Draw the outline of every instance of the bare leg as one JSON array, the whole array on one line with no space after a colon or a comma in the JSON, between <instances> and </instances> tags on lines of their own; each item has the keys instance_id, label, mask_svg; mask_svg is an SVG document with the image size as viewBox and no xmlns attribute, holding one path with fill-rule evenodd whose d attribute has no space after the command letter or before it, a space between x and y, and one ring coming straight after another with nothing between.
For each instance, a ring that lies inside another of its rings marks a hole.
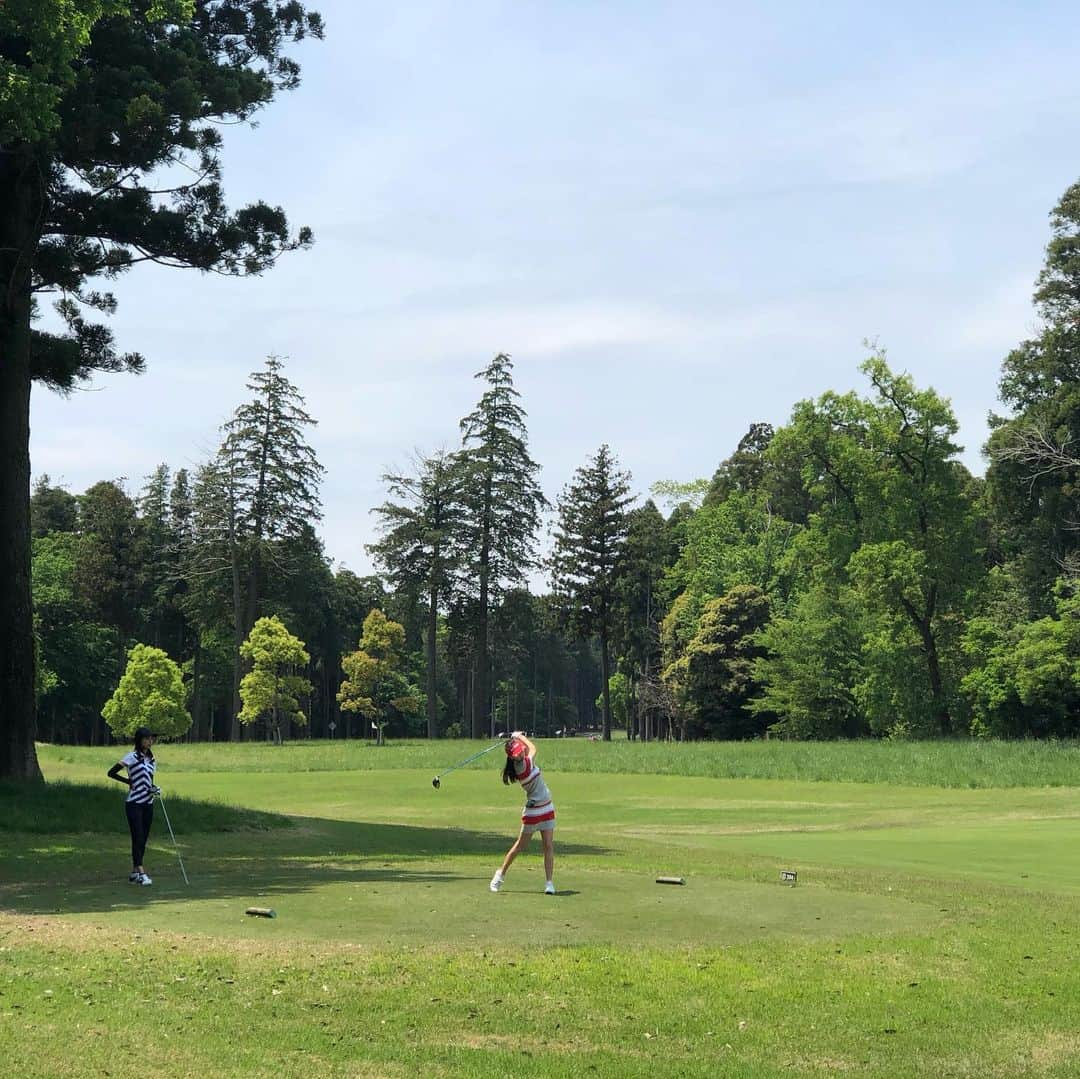
<instances>
[{"instance_id":1,"label":"bare leg","mask_svg":"<svg viewBox=\"0 0 1080 1079\"><path fill-rule=\"evenodd\" d=\"M545 875L547 881L553 881L554 848L553 845L553 830L547 830L540 833L542 839Z\"/></svg>"},{"instance_id":2,"label":"bare leg","mask_svg":"<svg viewBox=\"0 0 1080 1079\"><path fill-rule=\"evenodd\" d=\"M523 828L518 838L508 851L498 873L499 876L504 876L517 856L527 848L531 839L532 833L525 833Z\"/></svg>"}]
</instances>

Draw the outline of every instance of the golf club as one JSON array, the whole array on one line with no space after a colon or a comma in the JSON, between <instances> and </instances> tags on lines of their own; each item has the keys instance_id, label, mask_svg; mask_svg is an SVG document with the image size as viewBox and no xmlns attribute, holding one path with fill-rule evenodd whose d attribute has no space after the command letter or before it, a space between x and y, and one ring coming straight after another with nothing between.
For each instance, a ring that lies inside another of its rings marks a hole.
<instances>
[{"instance_id":1,"label":"golf club","mask_svg":"<svg viewBox=\"0 0 1080 1079\"><path fill-rule=\"evenodd\" d=\"M155 792L159 800L178 859L182 874L186 884L190 886L190 882L187 876L181 854L173 832L167 811L164 798L159 788L155 788Z\"/></svg>"},{"instance_id":2,"label":"golf club","mask_svg":"<svg viewBox=\"0 0 1080 1079\"><path fill-rule=\"evenodd\" d=\"M459 768L503 745L506 739L503 737L492 745L468 757L447 769L442 773L434 777L432 781L432 786L436 789L440 789L440 781L442 777Z\"/></svg>"}]
</instances>

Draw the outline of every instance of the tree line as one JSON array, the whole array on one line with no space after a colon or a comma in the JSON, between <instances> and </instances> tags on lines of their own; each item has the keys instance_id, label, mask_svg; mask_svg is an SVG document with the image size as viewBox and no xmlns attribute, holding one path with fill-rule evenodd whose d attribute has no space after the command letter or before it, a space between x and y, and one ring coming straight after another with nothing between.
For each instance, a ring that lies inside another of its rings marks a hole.
<instances>
[{"instance_id":1,"label":"tree line","mask_svg":"<svg viewBox=\"0 0 1080 1079\"><path fill-rule=\"evenodd\" d=\"M597 725L606 739L614 725L636 738L1074 736L1080 679L1077 518L1080 328L1080 183L1069 189L1052 214L1052 237L1035 295L1043 326L1004 359L999 395L1010 414L993 417L986 476L977 478L960 463L957 422L947 399L891 368L884 351L868 344L865 390L797 402L786 425L753 424L709 480L661 483L641 502L610 446L600 446L570 478L552 506L543 495L509 355L499 354L481 373L478 405L460 421L460 445L416 456L407 469L385 474L377 540L369 549L379 573L363 578L329 565L318 537L320 465L303 435L314 422L274 357L248 383L252 395L224 426L220 451L192 476L161 466L135 498L106 481L75 497L42 478L33 491L34 587L43 734L86 741L105 736L99 713L135 640L165 648L182 665L189 688L194 737L235 738L240 732L245 643L260 617L277 616L304 644L304 700L286 726L318 735L485 735L518 726L545 733ZM392 669L359 712L341 695L361 666L390 658ZM550 550L540 552L540 527L549 513L554 525ZM547 592L533 596L525 583L535 573L548 580Z\"/></svg>"},{"instance_id":2,"label":"tree line","mask_svg":"<svg viewBox=\"0 0 1080 1079\"><path fill-rule=\"evenodd\" d=\"M455 450L430 455L387 481L375 577L331 569L318 538L320 465L303 437L312 420L276 360L252 377L252 399L238 407L215 457L192 474L163 466L135 493L108 478L76 496L42 478L30 494L29 413L31 384L67 392L100 371L141 371L145 358L119 349L106 322L117 300L101 287L142 262L237 276L257 275L314 241L309 228L292 229L283 210L260 201L231 211L221 182L223 133L301 82L291 44L324 35L322 19L303 4L223 3L40 0L36 5L0 5L0 571L0 776L39 778L34 736L101 741L105 706L140 643L179 665L194 737L237 738L252 723L319 734L375 729L480 734L513 725L553 731L600 716L642 738L952 734L1073 735L1077 699L1078 363L1080 356L1080 184L1069 188L1051 215L1052 236L1035 294L1041 328L1005 358L985 477L971 476L958 459L956 420L946 400L890 369L883 353L870 349L864 394L831 394L796 404L787 425L753 424L709 481L668 482L640 505L610 448L602 446L571 478L554 508L545 504L507 357L483 371L484 390ZM172 670L145 654L110 714L121 718L146 686L177 687ZM557 517L553 550L545 555L549 593L533 597L523 585L536 572L538 523L549 510ZM273 649L251 641L264 618L285 628L266 630ZM52 297L55 330L40 325L40 301Z\"/></svg>"},{"instance_id":3,"label":"tree line","mask_svg":"<svg viewBox=\"0 0 1080 1079\"><path fill-rule=\"evenodd\" d=\"M177 664L186 684L192 738L222 740L244 738L256 723L259 736L316 736L486 734L494 727L520 725L551 732L589 723L602 686L598 653L590 640L568 637L551 598L532 596L523 584L539 563L537 546L544 501L528 451L524 411L517 402L510 358L501 354L478 376L485 386L475 411L461 421L462 448L419 459L412 473L384 476L388 499L378 509L383 536L370 550L384 573L362 577L329 561L319 535L321 466L305 435L316 422L277 357L270 356L248 381L249 396L223 426L217 453L192 472L161 464L132 495L121 480L103 480L76 496L42 475L30 496L39 732L49 740L101 743L117 725L106 725L101 709L127 668L129 651L136 645L163 651ZM293 704L253 706L244 684L253 685L257 653L268 648L292 649ZM266 630L268 619L278 624L294 645Z\"/></svg>"}]
</instances>

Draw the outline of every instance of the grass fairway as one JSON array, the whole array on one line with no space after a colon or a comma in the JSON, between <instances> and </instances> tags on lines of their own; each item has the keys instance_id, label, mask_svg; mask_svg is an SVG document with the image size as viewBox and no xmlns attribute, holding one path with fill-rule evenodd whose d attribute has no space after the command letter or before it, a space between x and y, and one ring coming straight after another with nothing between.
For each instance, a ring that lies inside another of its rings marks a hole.
<instances>
[{"instance_id":1,"label":"grass fairway","mask_svg":"<svg viewBox=\"0 0 1080 1079\"><path fill-rule=\"evenodd\" d=\"M192 884L184 886L160 815L147 858L153 889L127 886L122 791L83 791L84 812L14 814L18 790L0 791L0 1069L17 1076L167 1075L526 1076L1025 1075L1080 1074L1080 1036L1075 1019L1080 790L1075 747L1044 746L1049 786L986 785L977 778L1007 774L1010 746L974 759L959 747L820 747L846 782L807 781L808 747L681 747L573 744L542 746L559 812L555 898L543 896L539 849L516 863L500 895L486 884L514 834L521 793L503 787L489 758L431 788L431 775L470 750L468 743L386 747L302 743L276 750L259 745L161 747L159 774ZM100 785L116 751L41 748L48 780ZM1037 777L1039 747L1025 747L1017 768ZM249 904L276 908L274 921L244 917ZM661 874L686 877L685 888L655 885ZM781 869L799 870L796 888L779 883Z\"/></svg>"}]
</instances>

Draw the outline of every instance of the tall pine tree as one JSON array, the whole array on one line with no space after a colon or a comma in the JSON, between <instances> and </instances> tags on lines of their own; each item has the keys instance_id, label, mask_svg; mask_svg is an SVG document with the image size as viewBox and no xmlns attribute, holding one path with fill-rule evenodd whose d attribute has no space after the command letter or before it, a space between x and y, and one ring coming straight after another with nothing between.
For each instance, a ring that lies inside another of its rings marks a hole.
<instances>
[{"instance_id":1,"label":"tall pine tree","mask_svg":"<svg viewBox=\"0 0 1080 1079\"><path fill-rule=\"evenodd\" d=\"M477 603L475 691L472 695L472 737L485 736L491 721L491 657L489 625L491 608L505 588L523 583L536 562L536 537L541 513L547 504L536 480L541 467L528 456L526 414L518 402L520 397L512 382L513 363L507 354L499 354L486 369L475 376L488 384L475 410L461 420L470 557L469 574Z\"/></svg>"},{"instance_id":2,"label":"tall pine tree","mask_svg":"<svg viewBox=\"0 0 1080 1079\"><path fill-rule=\"evenodd\" d=\"M34 748L36 709L30 574L29 483L29 411L32 380L65 390L100 370L141 370L142 356L118 352L109 329L88 319L85 311L111 313L117 304L112 294L93 289L94 279L110 280L141 261L241 276L269 269L282 252L311 243L308 229L292 235L282 209L259 202L232 213L226 206L221 181L222 125L247 121L279 92L299 85L299 66L284 53L289 41L323 33L321 20L300 2L161 0L22 0L0 4L0 370L0 694L0 776L41 777ZM54 293L66 333L50 333L34 328L37 294Z\"/></svg>"},{"instance_id":3,"label":"tall pine tree","mask_svg":"<svg viewBox=\"0 0 1080 1079\"><path fill-rule=\"evenodd\" d=\"M576 470L573 480L564 491L558 502L559 515L551 564L552 587L570 623L581 636L597 635L600 643L603 711L603 740L610 740L611 722L610 680L610 642L614 630L619 594L619 577L625 552L629 522L627 508L632 502L629 473L620 470L606 443L586 465Z\"/></svg>"},{"instance_id":4,"label":"tall pine tree","mask_svg":"<svg viewBox=\"0 0 1080 1079\"><path fill-rule=\"evenodd\" d=\"M383 479L391 499L374 510L380 516L383 539L368 548L395 588L407 592L422 592L426 597L426 622L425 643L428 738L437 738L438 684L437 656L439 611L453 593L464 557L464 471L457 455L441 451L416 460L414 474L384 474Z\"/></svg>"},{"instance_id":5,"label":"tall pine tree","mask_svg":"<svg viewBox=\"0 0 1080 1079\"><path fill-rule=\"evenodd\" d=\"M649 739L651 715L643 715L638 706L637 686L652 681L660 667L659 626L665 612L660 591L661 582L675 560L677 550L670 528L653 501L648 500L628 513L625 557L617 588L614 642L629 671L633 712L630 734Z\"/></svg>"},{"instance_id":6,"label":"tall pine tree","mask_svg":"<svg viewBox=\"0 0 1080 1079\"><path fill-rule=\"evenodd\" d=\"M223 428L225 437L214 463L200 475L201 510L208 519L203 526L210 544L207 552L208 566L226 570L230 579L235 647L234 713L240 712L239 685L242 673L240 647L258 618L268 572L287 573L299 545L322 514L318 488L324 470L305 438L305 431L317 422L304 410L304 400L298 389L284 377L281 361L271 355L263 370L254 372L247 384L254 397L238 408ZM231 737L239 737L239 720L234 717Z\"/></svg>"}]
</instances>

